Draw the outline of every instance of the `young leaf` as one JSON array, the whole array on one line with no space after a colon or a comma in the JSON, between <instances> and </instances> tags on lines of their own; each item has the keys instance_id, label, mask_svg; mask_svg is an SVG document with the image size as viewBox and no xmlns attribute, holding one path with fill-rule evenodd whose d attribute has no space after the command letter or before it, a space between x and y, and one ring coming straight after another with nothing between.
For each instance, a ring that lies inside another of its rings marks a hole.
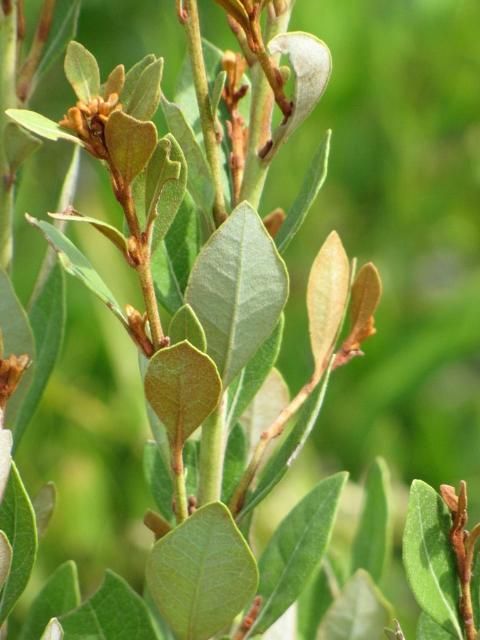
<instances>
[{"instance_id":1,"label":"young leaf","mask_svg":"<svg viewBox=\"0 0 480 640\"><path fill-rule=\"evenodd\" d=\"M227 220L211 237L198 256L190 276L185 298L195 311L206 333L209 354L217 364L225 388L248 362L265 340L273 331L288 297L288 276L284 262L280 257L259 216L247 203L241 203Z\"/></svg>"},{"instance_id":2,"label":"young leaf","mask_svg":"<svg viewBox=\"0 0 480 640\"><path fill-rule=\"evenodd\" d=\"M5 533L12 547L12 559L9 573L0 595L0 626L2 625L25 588L29 579L34 563L37 549L37 539L35 525L35 518L32 506L14 463L12 463L9 479L3 500L0 506L0 529Z\"/></svg>"},{"instance_id":3,"label":"young leaf","mask_svg":"<svg viewBox=\"0 0 480 640\"><path fill-rule=\"evenodd\" d=\"M111 71L103 88L103 96L106 100L112 93L116 93L119 97L122 92L125 82L125 68L123 64L119 64Z\"/></svg>"},{"instance_id":4,"label":"young leaf","mask_svg":"<svg viewBox=\"0 0 480 640\"><path fill-rule=\"evenodd\" d=\"M76 212L67 210L65 213L49 213L48 215L52 218L57 220L77 222L90 224L112 242L121 252L125 256L128 252L128 247L127 240L123 234L118 229L107 223L101 220L87 216L84 216Z\"/></svg>"},{"instance_id":5,"label":"young leaf","mask_svg":"<svg viewBox=\"0 0 480 640\"><path fill-rule=\"evenodd\" d=\"M136 88L138 82L144 70L150 65L155 62L156 58L154 54L149 54L130 68L125 77L125 81L121 95L121 100L123 104L128 104L129 101Z\"/></svg>"},{"instance_id":6,"label":"young leaf","mask_svg":"<svg viewBox=\"0 0 480 640\"><path fill-rule=\"evenodd\" d=\"M29 131L43 138L55 141L62 139L79 145L84 146L83 142L77 137L64 130L55 122L36 112L24 109L7 109L5 113L11 119Z\"/></svg>"},{"instance_id":7,"label":"young leaf","mask_svg":"<svg viewBox=\"0 0 480 640\"><path fill-rule=\"evenodd\" d=\"M4 532L0 530L0 592L2 589L8 576L10 569L12 557L12 548L7 537Z\"/></svg>"},{"instance_id":8,"label":"young leaf","mask_svg":"<svg viewBox=\"0 0 480 640\"><path fill-rule=\"evenodd\" d=\"M42 141L28 133L29 132L11 121L5 126L4 133L5 154L11 174L15 174L19 168L24 162L31 155L41 146Z\"/></svg>"},{"instance_id":9,"label":"young leaf","mask_svg":"<svg viewBox=\"0 0 480 640\"><path fill-rule=\"evenodd\" d=\"M160 84L162 79L164 59L160 57L144 68L137 81L134 89L126 107L124 111L136 119L145 121L150 120L156 112L159 105L161 94Z\"/></svg>"},{"instance_id":10,"label":"young leaf","mask_svg":"<svg viewBox=\"0 0 480 640\"><path fill-rule=\"evenodd\" d=\"M19 356L24 354L29 356L31 361L35 363L35 351L34 340L29 322L25 312L16 295L8 275L0 268L0 326L3 336L4 355L14 355ZM31 366L23 375L20 383L8 402L4 426L14 428L26 394L31 383L35 366Z\"/></svg>"},{"instance_id":11,"label":"young leaf","mask_svg":"<svg viewBox=\"0 0 480 640\"><path fill-rule=\"evenodd\" d=\"M156 504L162 515L170 523L173 519L172 501L174 492L170 469L169 466L162 456L155 442L150 441L145 444L143 462L144 473L146 480Z\"/></svg>"},{"instance_id":12,"label":"young leaf","mask_svg":"<svg viewBox=\"0 0 480 640\"><path fill-rule=\"evenodd\" d=\"M312 111L322 96L329 81L332 66L331 55L326 44L311 34L300 32L290 32L281 34L273 38L267 46L271 55L280 54L288 55L294 72L295 82L295 89L293 102L294 106L293 111L289 118L278 127L273 135L273 144L266 157L271 158L281 144L299 127Z\"/></svg>"},{"instance_id":13,"label":"young leaf","mask_svg":"<svg viewBox=\"0 0 480 640\"><path fill-rule=\"evenodd\" d=\"M365 486L365 496L362 514L353 544L352 553L352 573L361 568L366 569L376 583L380 582L390 554L392 537L390 507L389 503L390 481L389 472L385 461L378 457L370 469Z\"/></svg>"},{"instance_id":14,"label":"young leaf","mask_svg":"<svg viewBox=\"0 0 480 640\"><path fill-rule=\"evenodd\" d=\"M85 47L76 41L72 41L68 45L65 58L64 68L67 79L71 85L79 100L88 103L92 98L100 95L100 74L98 64L92 53L88 51Z\"/></svg>"},{"instance_id":15,"label":"young leaf","mask_svg":"<svg viewBox=\"0 0 480 640\"><path fill-rule=\"evenodd\" d=\"M160 350L150 359L144 381L146 397L158 417L165 426L171 445L182 445L187 439L202 423L215 408L219 402L221 391L221 381L213 361L206 355L185 341L171 347Z\"/></svg>"},{"instance_id":16,"label":"young leaf","mask_svg":"<svg viewBox=\"0 0 480 640\"><path fill-rule=\"evenodd\" d=\"M240 480L246 466L248 452L247 439L244 431L240 424L236 424L229 434L225 454L222 487L222 501L227 504Z\"/></svg>"},{"instance_id":17,"label":"young leaf","mask_svg":"<svg viewBox=\"0 0 480 640\"><path fill-rule=\"evenodd\" d=\"M157 145L157 131L155 125L151 122L145 122L134 118L121 111L115 111L110 116L105 127L105 139L111 162L126 184L131 184L134 178L145 168Z\"/></svg>"},{"instance_id":18,"label":"young leaf","mask_svg":"<svg viewBox=\"0 0 480 640\"><path fill-rule=\"evenodd\" d=\"M49 39L39 64L35 77L35 85L38 86L39 82L46 72L55 61L64 51L67 45L76 36L77 24L80 10L81 0L57 0Z\"/></svg>"},{"instance_id":19,"label":"young leaf","mask_svg":"<svg viewBox=\"0 0 480 640\"><path fill-rule=\"evenodd\" d=\"M258 484L254 491L247 499L246 506L241 510L244 516L263 500L283 477L300 453L315 425L324 401L329 380L330 370L327 370L325 378L310 395L303 406L297 418L295 425L287 437L270 457L260 475Z\"/></svg>"},{"instance_id":20,"label":"young leaf","mask_svg":"<svg viewBox=\"0 0 480 640\"><path fill-rule=\"evenodd\" d=\"M259 561L260 579L258 593L262 598L262 608L252 628L252 634L264 633L298 597L308 581L320 565L330 540L341 493L347 479L347 473L339 473L320 482L286 517L275 532Z\"/></svg>"},{"instance_id":21,"label":"young leaf","mask_svg":"<svg viewBox=\"0 0 480 640\"><path fill-rule=\"evenodd\" d=\"M39 229L44 235L57 254L62 267L70 274L76 277L100 299L104 302L121 321L126 326L126 321L120 308L113 295L99 275L87 259L60 230L50 224L27 215L26 217L28 222Z\"/></svg>"},{"instance_id":22,"label":"young leaf","mask_svg":"<svg viewBox=\"0 0 480 640\"><path fill-rule=\"evenodd\" d=\"M307 303L310 335L315 364L315 375L320 376L324 370L333 347L343 318L348 297L349 288L350 268L349 261L337 232L332 232L324 243L315 259L310 272L307 290Z\"/></svg>"},{"instance_id":23,"label":"young leaf","mask_svg":"<svg viewBox=\"0 0 480 640\"><path fill-rule=\"evenodd\" d=\"M55 485L53 482L49 482L42 486L40 490L32 501L32 504L36 519L37 534L39 538L45 534L55 509L57 493Z\"/></svg>"},{"instance_id":24,"label":"young leaf","mask_svg":"<svg viewBox=\"0 0 480 640\"><path fill-rule=\"evenodd\" d=\"M440 496L428 484L416 479L411 487L406 524L403 539L403 560L409 582L418 604L433 620L456 638L462 639L463 635L458 618L457 607L459 600L459 588L455 560L450 546L449 531L451 524L450 513Z\"/></svg>"},{"instance_id":25,"label":"young leaf","mask_svg":"<svg viewBox=\"0 0 480 640\"><path fill-rule=\"evenodd\" d=\"M183 523L156 543L147 563L146 578L151 595L162 616L168 623L179 640L207 640L229 625L254 595L258 581L258 573L254 557L226 507L220 503L211 503L199 509Z\"/></svg>"},{"instance_id":26,"label":"young leaf","mask_svg":"<svg viewBox=\"0 0 480 640\"><path fill-rule=\"evenodd\" d=\"M454 636L433 620L425 612L420 615L416 633L416 640L452 640L452 638L459 636Z\"/></svg>"},{"instance_id":27,"label":"young leaf","mask_svg":"<svg viewBox=\"0 0 480 640\"><path fill-rule=\"evenodd\" d=\"M42 635L40 640L63 640L64 636L63 630L59 622L56 618L52 618L49 622L43 634Z\"/></svg>"},{"instance_id":28,"label":"young leaf","mask_svg":"<svg viewBox=\"0 0 480 640\"><path fill-rule=\"evenodd\" d=\"M123 579L111 571L107 571L103 583L96 593L78 608L59 618L65 634L65 640L77 640L89 638L102 638L102 640L130 640L137 638L143 640L157 640L157 636L152 624L149 612L143 600L128 585Z\"/></svg>"},{"instance_id":29,"label":"young leaf","mask_svg":"<svg viewBox=\"0 0 480 640\"><path fill-rule=\"evenodd\" d=\"M58 567L49 578L30 606L18 640L27 640L38 638L51 618L68 613L80 605L80 594L77 568L74 562L68 561Z\"/></svg>"},{"instance_id":30,"label":"young leaf","mask_svg":"<svg viewBox=\"0 0 480 640\"><path fill-rule=\"evenodd\" d=\"M283 253L301 227L305 219L316 199L325 181L327 176L330 148L331 130L328 130L313 158L309 169L306 175L300 192L291 207L285 220L281 226L279 231L275 238L276 243L279 251Z\"/></svg>"},{"instance_id":31,"label":"young leaf","mask_svg":"<svg viewBox=\"0 0 480 640\"><path fill-rule=\"evenodd\" d=\"M0 429L0 503L2 502L5 489L8 481L11 465L11 452L13 443L12 432L6 429Z\"/></svg>"},{"instance_id":32,"label":"young leaf","mask_svg":"<svg viewBox=\"0 0 480 640\"><path fill-rule=\"evenodd\" d=\"M283 335L284 321L283 313L276 327L270 337L262 344L253 357L229 387L229 403L226 420L227 430L230 430L247 408L259 390L276 361L280 350Z\"/></svg>"},{"instance_id":33,"label":"young leaf","mask_svg":"<svg viewBox=\"0 0 480 640\"><path fill-rule=\"evenodd\" d=\"M169 338L172 345L176 344L185 340L202 352L206 351L207 346L205 333L195 313L190 305L185 304L175 313L170 322L168 333Z\"/></svg>"},{"instance_id":34,"label":"young leaf","mask_svg":"<svg viewBox=\"0 0 480 640\"><path fill-rule=\"evenodd\" d=\"M391 619L392 612L390 606L375 586L368 573L359 569L348 582L339 598L335 600L325 616L320 626L317 638L319 640L371 640L375 638L380 638L385 627Z\"/></svg>"}]
</instances>

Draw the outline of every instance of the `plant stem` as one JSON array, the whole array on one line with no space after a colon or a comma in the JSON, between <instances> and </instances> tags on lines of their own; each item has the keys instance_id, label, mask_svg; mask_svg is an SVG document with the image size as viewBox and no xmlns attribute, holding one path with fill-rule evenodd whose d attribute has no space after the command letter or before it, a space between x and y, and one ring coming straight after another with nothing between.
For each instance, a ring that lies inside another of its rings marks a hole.
<instances>
[{"instance_id":1,"label":"plant stem","mask_svg":"<svg viewBox=\"0 0 480 640\"><path fill-rule=\"evenodd\" d=\"M16 106L16 94L15 90L17 42L17 16L15 3L6 0L2 0L0 16L0 140L3 140L4 129L8 121L5 115L5 110ZM0 143L0 267L6 270L10 269L13 252L13 244L12 231L14 207L14 177L10 172L3 143Z\"/></svg>"},{"instance_id":2,"label":"plant stem","mask_svg":"<svg viewBox=\"0 0 480 640\"><path fill-rule=\"evenodd\" d=\"M202 431L200 453L200 463L199 506L212 502L220 500L223 471L224 445L224 423L225 403L223 398L216 409L207 419L202 427Z\"/></svg>"},{"instance_id":3,"label":"plant stem","mask_svg":"<svg viewBox=\"0 0 480 640\"><path fill-rule=\"evenodd\" d=\"M197 0L184 0L185 19L181 21L186 28L188 50L191 64L206 153L212 175L215 192L213 216L217 226L224 222L227 216L223 191L221 161L215 126L215 119L212 109L208 87L208 82L203 54L200 24Z\"/></svg>"},{"instance_id":4,"label":"plant stem","mask_svg":"<svg viewBox=\"0 0 480 640\"><path fill-rule=\"evenodd\" d=\"M174 483L175 497L175 511L178 525L179 524L188 518L188 506L183 459L183 446L172 446L172 467Z\"/></svg>"},{"instance_id":5,"label":"plant stem","mask_svg":"<svg viewBox=\"0 0 480 640\"><path fill-rule=\"evenodd\" d=\"M250 115L249 137L244 177L240 196L240 200L247 200L254 208L258 209L270 163L259 156L259 151L270 138L271 119L274 106L274 96L269 82L257 54L257 63L252 66L252 91ZM279 16L268 16L265 38L268 41L280 33L287 31L291 10L287 10Z\"/></svg>"}]
</instances>

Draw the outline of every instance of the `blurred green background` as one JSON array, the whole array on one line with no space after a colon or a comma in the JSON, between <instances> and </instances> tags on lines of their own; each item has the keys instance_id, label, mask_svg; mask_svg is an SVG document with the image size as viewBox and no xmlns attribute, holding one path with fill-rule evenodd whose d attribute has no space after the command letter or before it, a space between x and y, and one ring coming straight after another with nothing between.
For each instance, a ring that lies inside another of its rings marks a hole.
<instances>
[{"instance_id":1,"label":"blurred green background","mask_svg":"<svg viewBox=\"0 0 480 640\"><path fill-rule=\"evenodd\" d=\"M334 129L328 180L305 225L286 255L292 282L285 337L279 365L293 393L306 381L311 369L304 298L309 267L324 238L333 228L338 230L350 255L377 263L384 279L385 295L377 319L378 335L366 344L366 357L336 372L312 444L261 512L258 525L260 539L317 480L333 470L348 469L357 483L376 454L386 457L394 480L396 531L395 559L384 585L408 633L417 612L402 575L399 544L409 481L417 476L434 485L469 480L473 514L480 516L480 222L478 212L480 189L480 37L480 3L476 0L367 0L344 3L331 0L297 0L291 28L314 32L331 47L335 72L318 108L274 162L261 210L263 216L276 206L287 208L295 196L314 151L327 127ZM69 279L68 322L63 353L42 404L21 446L18 462L32 494L48 479L57 482L60 503L40 552L37 570L23 607L45 577L60 561L76 558L86 594L97 585L106 565L123 574L140 590L145 550L151 539L142 524L143 512L152 504L142 476L142 448L148 433L134 350L113 317L77 283ZM183 32L176 19L173 0L109 1L84 0L77 38L96 54L104 76L120 61L128 67L149 51L166 57L163 90L171 98L184 53ZM53 209L70 150L65 143L49 144L36 154L21 178L18 202L15 281L23 300L27 300L45 247L39 235L24 223L23 211L42 218ZM129 272L96 232L82 228L75 236L123 304L139 299ZM109 191L107 176L84 156L77 207L82 211L120 224L120 214ZM59 62L36 93L32 106L56 120L74 100ZM223 49L236 46L214 0L201 0L205 36ZM336 545L347 545L358 504L358 488L353 484L343 499ZM40 4L33 0L27 6L33 16Z\"/></svg>"}]
</instances>

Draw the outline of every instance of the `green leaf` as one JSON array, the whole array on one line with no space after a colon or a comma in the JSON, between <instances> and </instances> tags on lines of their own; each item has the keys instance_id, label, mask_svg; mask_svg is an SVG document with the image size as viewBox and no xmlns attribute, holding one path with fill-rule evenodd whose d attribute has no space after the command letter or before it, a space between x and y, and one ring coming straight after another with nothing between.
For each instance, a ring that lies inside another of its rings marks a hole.
<instances>
[{"instance_id":1,"label":"green leaf","mask_svg":"<svg viewBox=\"0 0 480 640\"><path fill-rule=\"evenodd\" d=\"M10 122L5 126L4 133L5 156L8 163L10 172L14 175L27 158L28 159L41 145L42 141L28 133L29 132L12 122Z\"/></svg>"},{"instance_id":2,"label":"green leaf","mask_svg":"<svg viewBox=\"0 0 480 640\"><path fill-rule=\"evenodd\" d=\"M51 575L29 608L20 636L18 640L31 640L38 638L50 620L54 617L58 617L67 613L78 607L81 603L77 567L73 561L68 561L58 567L55 572Z\"/></svg>"},{"instance_id":3,"label":"green leaf","mask_svg":"<svg viewBox=\"0 0 480 640\"><path fill-rule=\"evenodd\" d=\"M88 260L72 242L58 229L49 223L39 220L27 215L26 217L28 222L39 229L43 233L50 244L56 252L63 268L70 274L78 279L97 296L100 300L106 304L126 327L127 323L120 308L113 295L99 275Z\"/></svg>"},{"instance_id":4,"label":"green leaf","mask_svg":"<svg viewBox=\"0 0 480 640\"><path fill-rule=\"evenodd\" d=\"M146 121L151 119L156 112L160 102L161 92L160 82L162 78L164 61L163 58L158 58L143 69L135 85L134 89L126 107L124 111L136 119Z\"/></svg>"},{"instance_id":5,"label":"green leaf","mask_svg":"<svg viewBox=\"0 0 480 640\"><path fill-rule=\"evenodd\" d=\"M55 485L53 482L49 482L43 485L32 501L32 505L34 510L36 521L37 534L39 538L43 536L47 529L54 512L56 504L57 493Z\"/></svg>"},{"instance_id":6,"label":"green leaf","mask_svg":"<svg viewBox=\"0 0 480 640\"><path fill-rule=\"evenodd\" d=\"M111 162L126 184L131 184L134 178L145 168L151 157L157 144L157 131L155 125L151 122L144 122L134 118L121 111L115 111L110 116L105 127L105 139Z\"/></svg>"},{"instance_id":7,"label":"green leaf","mask_svg":"<svg viewBox=\"0 0 480 640\"><path fill-rule=\"evenodd\" d=\"M299 230L316 199L327 177L331 135L331 130L328 130L313 158L304 180L301 190L291 207L285 220L275 238L275 241L280 252L284 252L293 238Z\"/></svg>"},{"instance_id":8,"label":"green leaf","mask_svg":"<svg viewBox=\"0 0 480 640\"><path fill-rule=\"evenodd\" d=\"M169 101L162 97L161 104L168 126L181 148L185 157L188 158L188 189L197 205L202 211L207 224L207 213L210 219L214 198L214 192L210 169L202 150L197 142L195 135L185 116L179 106L174 103Z\"/></svg>"},{"instance_id":9,"label":"green leaf","mask_svg":"<svg viewBox=\"0 0 480 640\"><path fill-rule=\"evenodd\" d=\"M12 463L9 479L2 504L0 506L0 528L6 535L11 545L13 551L10 571L0 595L0 626L2 625L27 585L34 564L37 547L37 539L35 525L35 518L32 506L14 463Z\"/></svg>"},{"instance_id":10,"label":"green leaf","mask_svg":"<svg viewBox=\"0 0 480 640\"><path fill-rule=\"evenodd\" d=\"M163 517L169 522L173 521L172 503L174 490L169 466L161 454L155 442L150 441L145 444L143 462L144 474L154 500Z\"/></svg>"},{"instance_id":11,"label":"green leaf","mask_svg":"<svg viewBox=\"0 0 480 640\"><path fill-rule=\"evenodd\" d=\"M146 172L145 195L145 209L147 221L147 225L156 219L153 246L154 250L159 241L165 237L176 215L185 195L187 176L187 165L181 149L173 136L169 134L157 142L157 147L150 161Z\"/></svg>"},{"instance_id":12,"label":"green leaf","mask_svg":"<svg viewBox=\"0 0 480 640\"><path fill-rule=\"evenodd\" d=\"M12 548L6 535L3 531L0 530L0 592L5 583L9 573L11 564L12 556Z\"/></svg>"},{"instance_id":13,"label":"green leaf","mask_svg":"<svg viewBox=\"0 0 480 640\"><path fill-rule=\"evenodd\" d=\"M390 475L385 461L381 458L377 458L370 470L366 480L365 489L365 496L362 513L352 548L352 564L351 569L352 573L361 567L367 571L376 583L380 582L390 555L392 539L391 517L389 501L390 485Z\"/></svg>"},{"instance_id":14,"label":"green leaf","mask_svg":"<svg viewBox=\"0 0 480 640\"><path fill-rule=\"evenodd\" d=\"M160 242L152 257L152 272L154 280L156 293L159 301L169 313L174 314L184 303L183 295L193 263L198 253L199 241L198 216L188 192L166 236L165 240Z\"/></svg>"},{"instance_id":15,"label":"green leaf","mask_svg":"<svg viewBox=\"0 0 480 640\"><path fill-rule=\"evenodd\" d=\"M338 594L339 587L328 558L326 556L317 574L302 592L298 601L298 629L302 640L316 640L317 630L323 617Z\"/></svg>"},{"instance_id":16,"label":"green leaf","mask_svg":"<svg viewBox=\"0 0 480 640\"><path fill-rule=\"evenodd\" d=\"M199 509L183 523L156 543L147 563L146 578L151 595L163 618L167 621L179 640L207 640L229 625L255 594L258 580L258 574L254 557L226 507L220 503L212 503Z\"/></svg>"},{"instance_id":17,"label":"green leaf","mask_svg":"<svg viewBox=\"0 0 480 640\"><path fill-rule=\"evenodd\" d=\"M76 35L78 19L81 5L81 0L57 0L54 13L52 26L47 44L35 75L35 82L37 86L46 72L55 61L64 51L67 45Z\"/></svg>"},{"instance_id":18,"label":"green leaf","mask_svg":"<svg viewBox=\"0 0 480 640\"><path fill-rule=\"evenodd\" d=\"M75 41L68 43L65 59L64 68L67 79L71 85L79 100L88 103L92 98L100 95L100 74L98 64L95 57L82 45Z\"/></svg>"},{"instance_id":19,"label":"green leaf","mask_svg":"<svg viewBox=\"0 0 480 640\"><path fill-rule=\"evenodd\" d=\"M206 338L205 333L195 313L190 305L186 304L179 308L172 318L169 325L168 334L171 344L173 345L186 340L200 351L205 352L207 347Z\"/></svg>"},{"instance_id":20,"label":"green leaf","mask_svg":"<svg viewBox=\"0 0 480 640\"><path fill-rule=\"evenodd\" d=\"M260 582L258 593L262 598L262 608L252 628L252 634L263 633L278 619L297 598L322 561L330 539L342 490L348 477L348 473L339 473L320 482L285 518L275 532L259 560Z\"/></svg>"},{"instance_id":21,"label":"green leaf","mask_svg":"<svg viewBox=\"0 0 480 640\"><path fill-rule=\"evenodd\" d=\"M55 122L36 112L24 109L7 109L5 113L11 119L29 131L43 138L55 141L62 139L84 146L83 142L77 137L64 130Z\"/></svg>"},{"instance_id":22,"label":"green leaf","mask_svg":"<svg viewBox=\"0 0 480 640\"><path fill-rule=\"evenodd\" d=\"M52 618L49 622L43 634L42 635L40 640L63 640L64 636L63 630L59 622L56 618Z\"/></svg>"},{"instance_id":23,"label":"green leaf","mask_svg":"<svg viewBox=\"0 0 480 640\"><path fill-rule=\"evenodd\" d=\"M112 93L116 93L119 97L121 95L125 82L125 68L123 64L119 64L111 71L103 88L103 95L106 100Z\"/></svg>"},{"instance_id":24,"label":"green leaf","mask_svg":"<svg viewBox=\"0 0 480 640\"><path fill-rule=\"evenodd\" d=\"M127 240L123 234L115 227L101 220L91 217L82 215L76 212L67 209L65 213L50 213L47 215L56 220L60 220L70 222L77 222L90 224L113 243L121 252L125 257L128 253L128 247Z\"/></svg>"},{"instance_id":25,"label":"green leaf","mask_svg":"<svg viewBox=\"0 0 480 640\"><path fill-rule=\"evenodd\" d=\"M3 336L4 352L6 356L13 355L19 356L24 354L29 356L31 361L35 363L35 351L34 340L29 322L25 312L16 295L8 275L0 268L0 326ZM16 390L9 400L7 406L5 420L6 427L14 428L25 397L32 380L34 369L32 365L24 374Z\"/></svg>"},{"instance_id":26,"label":"green leaf","mask_svg":"<svg viewBox=\"0 0 480 640\"><path fill-rule=\"evenodd\" d=\"M370 640L382 638L385 627L391 619L392 613L390 606L375 586L368 573L362 570L358 570L346 585L341 595L334 602L323 619L316 640Z\"/></svg>"},{"instance_id":27,"label":"green leaf","mask_svg":"<svg viewBox=\"0 0 480 640\"><path fill-rule=\"evenodd\" d=\"M12 432L6 429L0 429L0 503L2 502L5 489L8 481L11 465L11 452L13 443Z\"/></svg>"},{"instance_id":28,"label":"green leaf","mask_svg":"<svg viewBox=\"0 0 480 640\"><path fill-rule=\"evenodd\" d=\"M348 298L350 283L350 265L342 243L337 233L333 231L327 238L316 257L311 269L307 289L307 303L311 344L315 363L315 375L319 376L323 372L334 346L344 316Z\"/></svg>"},{"instance_id":29,"label":"green leaf","mask_svg":"<svg viewBox=\"0 0 480 640\"><path fill-rule=\"evenodd\" d=\"M214 363L210 358L186 341L160 350L150 359L144 381L146 397L158 417L165 426L171 444L177 446L184 443L187 439L202 423L215 408L219 401L222 387L220 379Z\"/></svg>"},{"instance_id":30,"label":"green leaf","mask_svg":"<svg viewBox=\"0 0 480 640\"><path fill-rule=\"evenodd\" d=\"M228 503L237 485L240 480L246 466L248 453L247 440L245 433L241 425L236 424L229 434L225 453L222 488L222 498L223 502Z\"/></svg>"},{"instance_id":31,"label":"green leaf","mask_svg":"<svg viewBox=\"0 0 480 640\"><path fill-rule=\"evenodd\" d=\"M416 632L416 640L450 640L459 636L451 634L429 617L426 613L422 613L420 616Z\"/></svg>"},{"instance_id":32,"label":"green leaf","mask_svg":"<svg viewBox=\"0 0 480 640\"><path fill-rule=\"evenodd\" d=\"M65 299L65 286L64 275L60 266L55 263L37 292L30 309L29 318L35 341L36 353L35 367L32 382L21 405L15 427L14 437L16 450L37 408L59 355L63 339L66 316Z\"/></svg>"},{"instance_id":33,"label":"green leaf","mask_svg":"<svg viewBox=\"0 0 480 640\"><path fill-rule=\"evenodd\" d=\"M276 327L271 335L260 347L256 353L246 366L232 383L229 388L229 403L226 420L227 430L230 430L244 412L257 393L276 361L280 350L283 335L284 323L283 313Z\"/></svg>"},{"instance_id":34,"label":"green leaf","mask_svg":"<svg viewBox=\"0 0 480 640\"><path fill-rule=\"evenodd\" d=\"M293 111L289 118L278 126L273 135L273 144L266 157L268 159L272 157L278 149L303 122L310 114L324 93L330 77L332 64L330 51L325 43L314 36L303 32L292 32L279 34L269 42L268 49L271 55L279 54L288 55L293 69L295 81L295 88L293 102Z\"/></svg>"},{"instance_id":35,"label":"green leaf","mask_svg":"<svg viewBox=\"0 0 480 640\"><path fill-rule=\"evenodd\" d=\"M121 100L123 104L128 104L129 101L136 88L138 82L144 70L150 65L155 62L156 58L154 54L148 54L141 60L131 67L127 73L126 73L124 86L121 95Z\"/></svg>"},{"instance_id":36,"label":"green leaf","mask_svg":"<svg viewBox=\"0 0 480 640\"><path fill-rule=\"evenodd\" d=\"M157 636L154 630L147 607L144 602L128 585L123 579L111 571L107 571L104 581L98 591L81 606L72 612L59 618L64 631L64 640L85 640L90 637L105 640L130 640L137 638L143 640L157 640Z\"/></svg>"},{"instance_id":37,"label":"green leaf","mask_svg":"<svg viewBox=\"0 0 480 640\"><path fill-rule=\"evenodd\" d=\"M242 510L242 515L246 515L266 497L277 483L281 480L302 450L315 425L324 401L329 380L330 370L329 368L322 383L317 385L303 406L298 416L294 427L286 438L270 457L260 475L259 482L253 493L247 499L246 505Z\"/></svg>"},{"instance_id":38,"label":"green leaf","mask_svg":"<svg viewBox=\"0 0 480 640\"><path fill-rule=\"evenodd\" d=\"M432 619L459 640L464 637L458 619L457 608L459 600L459 588L455 561L449 540L449 532L451 524L450 513L440 496L427 484L419 480L414 480L411 487L407 516L403 539L403 560L409 582L418 604Z\"/></svg>"},{"instance_id":39,"label":"green leaf","mask_svg":"<svg viewBox=\"0 0 480 640\"><path fill-rule=\"evenodd\" d=\"M230 216L210 238L201 251L192 270L184 298L194 309L206 333L208 352L216 363L226 388L273 331L288 297L288 276L284 262L280 257L258 214L246 202L238 206Z\"/></svg>"}]
</instances>

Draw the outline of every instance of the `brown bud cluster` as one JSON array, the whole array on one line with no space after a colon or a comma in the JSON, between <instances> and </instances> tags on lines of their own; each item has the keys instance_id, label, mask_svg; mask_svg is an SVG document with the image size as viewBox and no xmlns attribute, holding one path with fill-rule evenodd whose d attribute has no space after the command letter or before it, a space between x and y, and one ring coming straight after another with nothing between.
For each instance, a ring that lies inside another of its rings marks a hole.
<instances>
[{"instance_id":1,"label":"brown bud cluster","mask_svg":"<svg viewBox=\"0 0 480 640\"><path fill-rule=\"evenodd\" d=\"M18 356L14 355L10 355L8 358L0 359L0 409L5 409L7 402L18 386L23 375L30 363L30 359L28 355L22 355Z\"/></svg>"},{"instance_id":2,"label":"brown bud cluster","mask_svg":"<svg viewBox=\"0 0 480 640\"><path fill-rule=\"evenodd\" d=\"M106 159L108 155L105 144L104 131L105 125L110 115L115 111L122 109L122 105L119 101L119 97L117 93L111 93L106 100L100 96L93 97L88 103L82 101L78 101L75 106L70 108L65 116L59 123L60 126L74 131L79 138L84 142L87 149L92 155L101 159Z\"/></svg>"}]
</instances>

